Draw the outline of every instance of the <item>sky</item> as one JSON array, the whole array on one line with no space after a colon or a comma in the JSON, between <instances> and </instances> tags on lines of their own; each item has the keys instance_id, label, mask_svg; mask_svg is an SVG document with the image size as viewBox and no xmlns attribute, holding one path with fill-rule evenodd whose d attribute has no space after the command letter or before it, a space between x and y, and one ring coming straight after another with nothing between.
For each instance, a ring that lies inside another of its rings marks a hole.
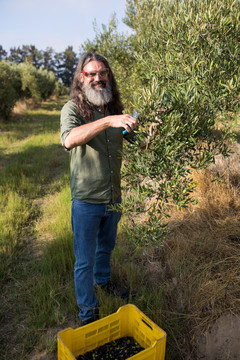
<instances>
[{"instance_id":1,"label":"sky","mask_svg":"<svg viewBox=\"0 0 240 360\"><path fill-rule=\"evenodd\" d=\"M57 52L62 52L69 46L73 46L74 51L78 54L80 46L87 40L93 40L95 36L93 25L95 20L99 29L103 24L107 25L115 12L118 23L118 32L123 32L130 35L130 29L121 20L125 16L126 4L126 0L0 0L0 44L6 52L12 47L16 47L24 45L35 45L38 50L44 50L48 47L52 47Z\"/></svg>"}]
</instances>

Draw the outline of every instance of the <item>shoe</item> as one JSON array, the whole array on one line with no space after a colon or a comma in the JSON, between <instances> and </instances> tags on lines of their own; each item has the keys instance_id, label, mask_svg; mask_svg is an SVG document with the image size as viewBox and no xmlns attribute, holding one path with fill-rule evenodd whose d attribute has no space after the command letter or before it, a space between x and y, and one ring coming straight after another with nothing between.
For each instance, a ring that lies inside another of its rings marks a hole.
<instances>
[{"instance_id":1,"label":"shoe","mask_svg":"<svg viewBox=\"0 0 240 360\"><path fill-rule=\"evenodd\" d=\"M121 297L123 299L129 298L129 293L130 293L129 289L124 288L120 287L119 287L115 285L110 281L105 284L106 285L101 285L100 288L108 293L108 294Z\"/></svg>"},{"instance_id":2,"label":"shoe","mask_svg":"<svg viewBox=\"0 0 240 360\"><path fill-rule=\"evenodd\" d=\"M95 310L94 316L84 321L82 321L82 326L89 324L99 319L99 311L100 310L96 309Z\"/></svg>"}]
</instances>

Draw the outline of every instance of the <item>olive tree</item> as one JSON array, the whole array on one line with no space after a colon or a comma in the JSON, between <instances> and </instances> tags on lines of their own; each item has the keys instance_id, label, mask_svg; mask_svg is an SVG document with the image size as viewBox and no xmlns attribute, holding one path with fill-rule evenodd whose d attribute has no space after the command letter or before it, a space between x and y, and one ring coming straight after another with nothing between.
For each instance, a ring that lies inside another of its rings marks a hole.
<instances>
[{"instance_id":1,"label":"olive tree","mask_svg":"<svg viewBox=\"0 0 240 360\"><path fill-rule=\"evenodd\" d=\"M134 105L140 114L139 120L138 143L129 146L124 153L125 161L123 171L125 188L129 193L121 208L129 215L129 230L134 238L142 244L159 242L167 223L166 218L170 213L169 206L185 207L194 200L191 194L195 186L191 174L193 169L199 169L214 161L214 156L218 153L229 155L225 140L228 136L228 130L222 127L221 132L216 132L216 122L221 113L226 117L237 112L238 107L240 78L239 76L240 10L239 0L187 0L128 0L125 22L135 30L135 54L136 60L141 69L143 86L134 90ZM152 122L156 123L157 135L152 137L151 142L143 152L138 146L148 135L148 127ZM136 213L145 213L145 221L135 226ZM165 112L161 114L163 107Z\"/></svg>"},{"instance_id":2,"label":"olive tree","mask_svg":"<svg viewBox=\"0 0 240 360\"><path fill-rule=\"evenodd\" d=\"M8 119L14 106L16 102L20 97L21 87L21 80L19 74L16 70L16 68L13 68L7 61L3 60L0 63L0 117L4 119Z\"/></svg>"},{"instance_id":3,"label":"olive tree","mask_svg":"<svg viewBox=\"0 0 240 360\"><path fill-rule=\"evenodd\" d=\"M3 60L0 63L0 115L2 119L9 119L12 110L17 100L22 99L31 98L36 102L44 100L53 95L58 95L66 93L66 88L55 76L53 72L47 70L42 68L36 69L33 65L28 63L15 64L11 64L7 61Z\"/></svg>"}]
</instances>

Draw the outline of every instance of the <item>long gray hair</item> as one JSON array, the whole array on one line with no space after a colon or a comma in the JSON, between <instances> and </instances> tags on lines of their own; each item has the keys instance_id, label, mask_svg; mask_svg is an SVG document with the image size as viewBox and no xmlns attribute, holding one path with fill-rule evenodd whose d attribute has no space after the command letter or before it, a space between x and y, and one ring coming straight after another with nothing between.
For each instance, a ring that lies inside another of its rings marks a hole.
<instances>
[{"instance_id":1,"label":"long gray hair","mask_svg":"<svg viewBox=\"0 0 240 360\"><path fill-rule=\"evenodd\" d=\"M111 86L112 90L112 100L108 103L108 108L111 114L114 115L121 114L123 110L123 105L120 99L120 95L118 89L117 84L108 62L104 57L96 53L88 52L83 54L79 62L75 72L71 88L71 98L75 103L77 107L79 114L86 119L89 120L91 119L93 115L94 107L87 99L83 91L83 84L80 80L81 71L83 71L84 67L91 61L95 61L102 62L109 70L109 82Z\"/></svg>"}]
</instances>

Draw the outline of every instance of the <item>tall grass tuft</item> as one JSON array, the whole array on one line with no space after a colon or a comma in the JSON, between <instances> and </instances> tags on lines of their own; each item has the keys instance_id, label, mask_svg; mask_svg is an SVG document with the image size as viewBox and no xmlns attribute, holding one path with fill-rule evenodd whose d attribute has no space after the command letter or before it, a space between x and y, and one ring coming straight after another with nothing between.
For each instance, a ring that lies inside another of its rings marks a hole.
<instances>
[{"instance_id":1,"label":"tall grass tuft","mask_svg":"<svg viewBox=\"0 0 240 360\"><path fill-rule=\"evenodd\" d=\"M37 213L37 210L33 204L27 201L27 199L12 191L5 193L2 191L0 194L1 213L0 211L0 227L1 231L0 236L0 249L1 247L0 255L0 283L4 283L8 279L14 276L15 265L28 242L30 234L29 226L32 222Z\"/></svg>"}]
</instances>

